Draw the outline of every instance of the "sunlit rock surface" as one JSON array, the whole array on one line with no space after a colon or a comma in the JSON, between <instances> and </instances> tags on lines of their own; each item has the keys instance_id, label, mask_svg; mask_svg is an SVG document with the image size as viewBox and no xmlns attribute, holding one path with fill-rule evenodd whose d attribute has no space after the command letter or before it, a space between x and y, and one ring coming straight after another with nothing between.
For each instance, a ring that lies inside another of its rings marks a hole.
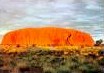
<instances>
[{"instance_id":1,"label":"sunlit rock surface","mask_svg":"<svg viewBox=\"0 0 104 73\"><path fill-rule=\"evenodd\" d=\"M44 27L42 28L26 28L13 31L10 32L4 35L3 39L1 43L1 44L5 45L9 44L10 45L15 45L19 44L20 45L25 45L23 44L27 45L31 45L44 46L67 46L65 45L72 46L93 46L94 44L94 42L92 38L89 34L76 30L72 29L59 28L53 27Z\"/></svg>"}]
</instances>

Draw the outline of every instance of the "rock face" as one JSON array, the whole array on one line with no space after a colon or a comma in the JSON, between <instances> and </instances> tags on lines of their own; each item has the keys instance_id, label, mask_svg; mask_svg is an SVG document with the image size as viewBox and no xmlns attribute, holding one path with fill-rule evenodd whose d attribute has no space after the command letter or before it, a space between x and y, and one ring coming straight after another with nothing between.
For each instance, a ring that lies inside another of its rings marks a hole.
<instances>
[{"instance_id":1,"label":"rock face","mask_svg":"<svg viewBox=\"0 0 104 73\"><path fill-rule=\"evenodd\" d=\"M77 30L71 29L58 28L52 27L46 27L42 28L26 28L13 31L12 31L8 33L4 36L1 44L6 45L6 44L15 45L17 44L22 45L26 44L27 45L31 45L46 46L64 46L68 45L73 46L93 46L94 44L94 42L91 36L88 34Z\"/></svg>"}]
</instances>

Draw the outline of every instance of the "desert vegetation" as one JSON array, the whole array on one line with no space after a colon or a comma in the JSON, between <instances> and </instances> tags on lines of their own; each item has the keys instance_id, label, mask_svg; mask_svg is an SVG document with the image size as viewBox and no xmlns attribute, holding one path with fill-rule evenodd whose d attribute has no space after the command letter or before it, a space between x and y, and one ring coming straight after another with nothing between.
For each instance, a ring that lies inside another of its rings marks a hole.
<instances>
[{"instance_id":1,"label":"desert vegetation","mask_svg":"<svg viewBox=\"0 0 104 73\"><path fill-rule=\"evenodd\" d=\"M61 47L63 46L53 47L43 47L29 46L31 47L26 47L23 49L28 48L25 52L13 52L11 51L7 53L2 50L0 52L0 73L104 73L104 48L103 46L89 47L78 47L72 46L74 47L67 46ZM19 49L21 48L20 46L16 46L17 48L15 49ZM13 49L15 48L13 47L8 47Z\"/></svg>"}]
</instances>

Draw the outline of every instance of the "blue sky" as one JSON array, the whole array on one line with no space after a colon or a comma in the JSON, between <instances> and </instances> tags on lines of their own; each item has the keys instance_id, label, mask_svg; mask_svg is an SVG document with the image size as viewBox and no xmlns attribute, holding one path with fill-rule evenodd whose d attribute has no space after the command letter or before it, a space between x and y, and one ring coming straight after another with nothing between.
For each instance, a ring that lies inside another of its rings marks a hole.
<instances>
[{"instance_id":1,"label":"blue sky","mask_svg":"<svg viewBox=\"0 0 104 73\"><path fill-rule=\"evenodd\" d=\"M91 34L95 39L104 38L103 32L104 30L104 1L102 0L0 0L0 35L3 35L8 32L15 29L26 27L35 27L52 26L63 27L68 28L72 28L79 29L83 31L85 31Z\"/></svg>"}]
</instances>

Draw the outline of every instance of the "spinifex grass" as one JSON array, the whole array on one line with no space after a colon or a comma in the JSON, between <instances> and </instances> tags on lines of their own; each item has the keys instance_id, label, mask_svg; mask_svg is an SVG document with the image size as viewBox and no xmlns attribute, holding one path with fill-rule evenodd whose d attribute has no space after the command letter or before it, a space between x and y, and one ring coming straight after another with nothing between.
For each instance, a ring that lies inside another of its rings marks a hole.
<instances>
[{"instance_id":1,"label":"spinifex grass","mask_svg":"<svg viewBox=\"0 0 104 73\"><path fill-rule=\"evenodd\" d=\"M103 49L102 48L104 47L88 47L84 48L74 47L56 47L57 49L56 51L55 49L51 47L51 49L49 48L43 47L45 48L39 47L28 47L27 51L18 53L14 52L16 53L11 52L9 53L5 53L5 52L0 54L0 69L6 68L6 69L8 68L13 73L20 73L21 70L19 69L24 68L40 68L41 71L36 73L104 73L104 53L101 53Z\"/></svg>"}]
</instances>

